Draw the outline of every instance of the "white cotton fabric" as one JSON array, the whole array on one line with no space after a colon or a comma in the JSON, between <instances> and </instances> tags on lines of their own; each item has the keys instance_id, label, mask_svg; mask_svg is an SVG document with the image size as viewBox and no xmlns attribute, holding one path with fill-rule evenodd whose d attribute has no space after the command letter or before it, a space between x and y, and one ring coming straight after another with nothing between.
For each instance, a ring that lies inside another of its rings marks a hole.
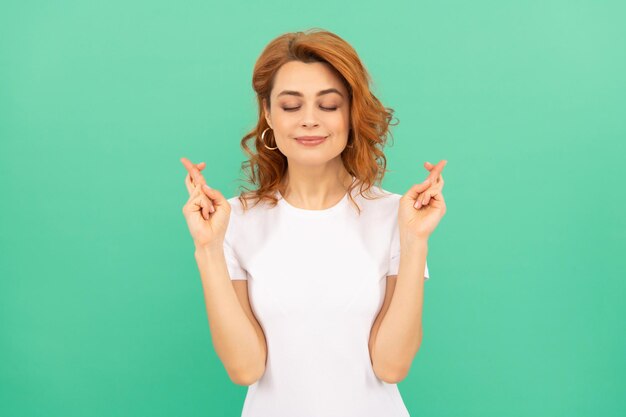
<instances>
[{"instance_id":1,"label":"white cotton fabric","mask_svg":"<svg viewBox=\"0 0 626 417\"><path fill-rule=\"evenodd\" d=\"M398 274L400 244L397 223L400 195L373 186L378 199L369 200L360 195L357 187L352 194L362 210L360 216L346 194L336 206L323 210L307 210L293 206L276 193L280 203L274 208L264 202L244 212L237 196L230 198L231 215L223 246L231 280L247 280L251 307L265 334L268 350L265 372L261 379L248 387L241 417L403 417L410 416L396 384L389 384L377 378L372 368L368 344L371 327L383 303L387 276ZM426 263L424 278L428 279L428 267Z\"/></svg>"}]
</instances>

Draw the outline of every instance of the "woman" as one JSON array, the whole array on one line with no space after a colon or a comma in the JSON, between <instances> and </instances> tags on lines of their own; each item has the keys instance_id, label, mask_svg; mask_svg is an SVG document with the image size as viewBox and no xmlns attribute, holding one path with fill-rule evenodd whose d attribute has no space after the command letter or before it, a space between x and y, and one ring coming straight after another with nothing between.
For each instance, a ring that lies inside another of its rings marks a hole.
<instances>
[{"instance_id":1,"label":"woman","mask_svg":"<svg viewBox=\"0 0 626 417\"><path fill-rule=\"evenodd\" d=\"M385 171L384 147L393 110L385 108L369 90L369 76L353 48L336 34L321 30L283 34L269 43L256 63L252 80L259 104L259 124L241 140L248 156L249 179L256 189L228 199L207 185L201 173L206 164L195 165L181 158L188 172L185 181L190 197L183 210L196 247L195 254L203 284L212 338L217 353L233 382L249 387L241 416L360 416L409 416L396 384L407 374L422 339L423 278L429 278L426 260L428 239L447 209L442 193L444 160L435 165L424 163L429 175L423 183L413 185L403 196L385 191L374 183L381 181ZM256 153L245 143L253 138Z\"/></svg>"}]
</instances>

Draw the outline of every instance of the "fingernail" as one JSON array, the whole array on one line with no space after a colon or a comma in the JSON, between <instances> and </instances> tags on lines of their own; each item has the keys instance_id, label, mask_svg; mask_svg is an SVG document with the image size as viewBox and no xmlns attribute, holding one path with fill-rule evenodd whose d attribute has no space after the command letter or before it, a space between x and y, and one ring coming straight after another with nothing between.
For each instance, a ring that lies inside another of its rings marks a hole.
<instances>
[{"instance_id":1,"label":"fingernail","mask_svg":"<svg viewBox=\"0 0 626 417\"><path fill-rule=\"evenodd\" d=\"M208 210L212 213L216 212L215 211L214 207L212 207Z\"/></svg>"},{"instance_id":2,"label":"fingernail","mask_svg":"<svg viewBox=\"0 0 626 417\"><path fill-rule=\"evenodd\" d=\"M421 205L419 201L418 200L414 206L414 208L419 209Z\"/></svg>"}]
</instances>

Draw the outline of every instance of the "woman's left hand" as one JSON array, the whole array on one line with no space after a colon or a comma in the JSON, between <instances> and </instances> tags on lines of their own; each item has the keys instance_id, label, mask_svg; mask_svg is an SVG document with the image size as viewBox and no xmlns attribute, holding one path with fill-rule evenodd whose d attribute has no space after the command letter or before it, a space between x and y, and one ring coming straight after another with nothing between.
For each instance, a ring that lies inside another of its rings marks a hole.
<instances>
[{"instance_id":1,"label":"woman's left hand","mask_svg":"<svg viewBox=\"0 0 626 417\"><path fill-rule=\"evenodd\" d=\"M416 240L427 241L430 236L446 212L446 206L442 191L444 185L444 181L441 174L448 160L441 160L437 165L433 165L427 162L423 165L430 173L427 179L422 183L413 185L408 191L400 200L398 216L398 223L401 239L404 241L412 241Z\"/></svg>"}]
</instances>

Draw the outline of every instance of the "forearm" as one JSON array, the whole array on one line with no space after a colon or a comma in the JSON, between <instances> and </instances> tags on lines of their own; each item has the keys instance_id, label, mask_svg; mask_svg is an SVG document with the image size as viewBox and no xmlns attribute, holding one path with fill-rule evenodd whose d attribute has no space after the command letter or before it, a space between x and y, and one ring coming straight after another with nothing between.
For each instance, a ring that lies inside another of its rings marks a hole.
<instances>
[{"instance_id":1,"label":"forearm","mask_svg":"<svg viewBox=\"0 0 626 417\"><path fill-rule=\"evenodd\" d=\"M195 255L201 277L206 307L214 349L230 377L235 383L244 384L258 373L263 354L256 331L240 303L231 281L226 264L222 247L213 249L201 248L196 248Z\"/></svg>"},{"instance_id":2,"label":"forearm","mask_svg":"<svg viewBox=\"0 0 626 417\"><path fill-rule=\"evenodd\" d=\"M427 241L413 241L401 245L401 254L397 279L395 289L388 309L382 320L374 341L373 362L379 372L383 375L391 375L393 380L400 380L405 377L420 346L422 337L422 318L424 275L428 248Z\"/></svg>"}]
</instances>

